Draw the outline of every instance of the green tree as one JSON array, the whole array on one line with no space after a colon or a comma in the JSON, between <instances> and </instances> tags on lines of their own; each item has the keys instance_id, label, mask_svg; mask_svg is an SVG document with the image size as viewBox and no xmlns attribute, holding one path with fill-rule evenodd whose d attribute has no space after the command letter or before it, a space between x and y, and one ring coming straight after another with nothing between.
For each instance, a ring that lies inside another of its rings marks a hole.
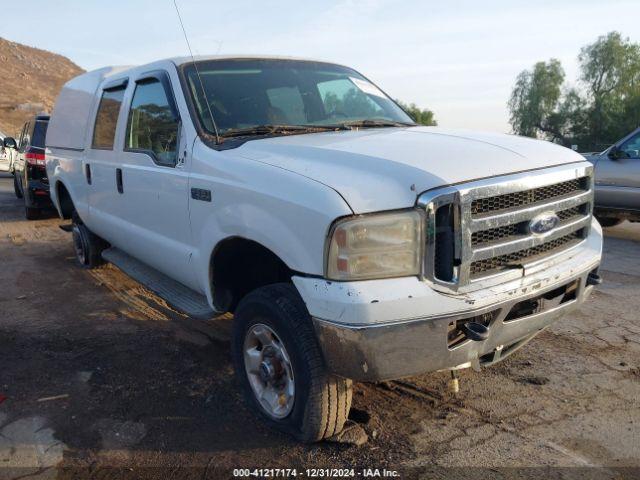
<instances>
[{"instance_id":1,"label":"green tree","mask_svg":"<svg viewBox=\"0 0 640 480\"><path fill-rule=\"evenodd\" d=\"M437 122L434 114L431 110L427 109L420 109L414 102L408 105L398 100L396 101L407 113L415 122L421 125L430 126L437 126Z\"/></svg>"},{"instance_id":2,"label":"green tree","mask_svg":"<svg viewBox=\"0 0 640 480\"><path fill-rule=\"evenodd\" d=\"M532 70L525 70L518 75L515 85L508 103L510 114L510 122L515 133L523 136L538 137L540 133L555 141L559 140L564 141L563 125L564 121L559 111L559 105L565 73L558 59L552 59L548 62L539 62L535 64Z\"/></svg>"},{"instance_id":3,"label":"green tree","mask_svg":"<svg viewBox=\"0 0 640 480\"><path fill-rule=\"evenodd\" d=\"M525 70L518 75L508 105L512 129L516 134L543 138L566 145L577 144L581 151L602 149L635 128L640 124L640 45L632 43L617 32L612 32L604 36L598 37L595 42L582 48L578 57L580 69L579 87L570 88L564 85L565 74L559 61L552 58L549 62L537 62L531 70Z\"/></svg>"},{"instance_id":4,"label":"green tree","mask_svg":"<svg viewBox=\"0 0 640 480\"><path fill-rule=\"evenodd\" d=\"M593 143L603 145L609 143L622 136L637 125L640 119L638 115L638 79L640 71L640 47L630 42L628 38L623 38L619 32L611 32L605 36L601 36L593 43L582 48L578 58L581 71L581 81L585 84L590 102L588 120Z\"/></svg>"}]
</instances>

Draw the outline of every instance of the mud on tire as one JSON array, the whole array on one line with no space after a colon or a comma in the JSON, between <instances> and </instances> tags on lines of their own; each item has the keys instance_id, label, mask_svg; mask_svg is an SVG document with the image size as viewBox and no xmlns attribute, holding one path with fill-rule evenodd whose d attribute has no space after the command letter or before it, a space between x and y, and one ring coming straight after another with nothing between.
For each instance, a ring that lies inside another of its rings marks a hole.
<instances>
[{"instance_id":1,"label":"mud on tire","mask_svg":"<svg viewBox=\"0 0 640 480\"><path fill-rule=\"evenodd\" d=\"M235 313L232 340L232 350L236 374L247 402L262 418L270 426L293 435L298 439L305 442L314 442L333 436L341 431L347 419L351 405L352 395L352 381L331 374L326 370L310 317L305 305L294 286L289 284L274 284L257 289L246 296L240 303ZM257 399L251 386L245 366L244 348L246 335L257 324L266 325L274 332L285 347L291 362L295 384L295 392L293 406L289 414L283 418L275 418L266 411Z\"/></svg>"}]
</instances>

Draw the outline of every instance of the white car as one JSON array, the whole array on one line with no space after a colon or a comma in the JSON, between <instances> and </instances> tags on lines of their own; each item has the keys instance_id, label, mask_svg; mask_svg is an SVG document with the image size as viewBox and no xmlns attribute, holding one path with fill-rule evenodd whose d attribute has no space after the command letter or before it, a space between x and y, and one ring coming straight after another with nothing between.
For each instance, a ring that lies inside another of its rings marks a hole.
<instances>
[{"instance_id":1,"label":"white car","mask_svg":"<svg viewBox=\"0 0 640 480\"><path fill-rule=\"evenodd\" d=\"M14 139L6 136L0 132L0 172L5 172L14 173L14 165L17 155L17 146Z\"/></svg>"},{"instance_id":2,"label":"white car","mask_svg":"<svg viewBox=\"0 0 640 480\"><path fill-rule=\"evenodd\" d=\"M420 127L387 95L354 69L329 63L283 58L206 57L169 59L134 68L109 67L77 76L64 86L53 111L46 140L46 163L52 198L62 218L69 218L79 264L90 269L106 258L187 313L206 318L217 312L234 312L232 357L248 401L267 422L308 442L330 437L341 430L350 409L352 381L379 381L435 371L490 365L506 357L566 312L582 304L597 283L602 243L601 228L593 218L593 167L578 154L553 144L514 136Z\"/></svg>"},{"instance_id":3,"label":"white car","mask_svg":"<svg viewBox=\"0 0 640 480\"><path fill-rule=\"evenodd\" d=\"M4 142L6 136L0 131L0 172L10 172L10 166L11 156L10 149L5 147Z\"/></svg>"}]
</instances>

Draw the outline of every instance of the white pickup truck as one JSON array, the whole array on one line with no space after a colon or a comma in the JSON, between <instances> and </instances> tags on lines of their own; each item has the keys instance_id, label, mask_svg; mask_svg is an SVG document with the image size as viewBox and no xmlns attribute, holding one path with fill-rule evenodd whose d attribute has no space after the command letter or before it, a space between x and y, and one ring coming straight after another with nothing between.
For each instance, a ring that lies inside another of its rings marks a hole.
<instances>
[{"instance_id":1,"label":"white pickup truck","mask_svg":"<svg viewBox=\"0 0 640 480\"><path fill-rule=\"evenodd\" d=\"M206 57L169 59L138 67L109 67L77 76L64 86L53 111L46 140L46 162L52 197L61 217L69 219L79 263L88 269L107 259L191 316L209 318L216 312L234 312L232 357L249 404L269 423L308 442L330 437L341 430L350 410L352 381L379 381L430 372L488 365L505 358L566 312L580 305L599 281L602 230L593 217L593 168L581 155L550 143L512 136L421 127L375 85L353 69L329 63L283 58Z\"/></svg>"}]
</instances>

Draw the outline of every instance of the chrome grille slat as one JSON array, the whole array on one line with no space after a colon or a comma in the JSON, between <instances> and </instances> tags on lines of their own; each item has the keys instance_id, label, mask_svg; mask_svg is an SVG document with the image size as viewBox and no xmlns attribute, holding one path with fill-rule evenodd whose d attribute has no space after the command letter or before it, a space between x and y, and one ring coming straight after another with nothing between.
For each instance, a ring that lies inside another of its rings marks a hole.
<instances>
[{"instance_id":1,"label":"chrome grille slat","mask_svg":"<svg viewBox=\"0 0 640 480\"><path fill-rule=\"evenodd\" d=\"M572 179L565 181L550 185L494 196L477 199L472 202L471 207L471 214L475 215L487 212L494 212L513 208L517 208L542 201L567 195L571 195L583 189L581 179Z\"/></svg>"},{"instance_id":2,"label":"chrome grille slat","mask_svg":"<svg viewBox=\"0 0 640 480\"><path fill-rule=\"evenodd\" d=\"M520 277L533 265L539 265L547 261L561 261L569 251L584 241L591 228L593 200L593 166L586 161L567 165L485 179L426 192L419 197L418 204L427 210L427 241L423 275L436 289L452 293L469 291L494 285ZM436 260L435 238L438 227L434 212L446 204L455 204L459 212L454 235L456 256L451 267L454 275L445 281L435 275L433 266ZM532 220L542 214L554 212L561 222L550 231L536 236L529 231Z\"/></svg>"},{"instance_id":3,"label":"chrome grille slat","mask_svg":"<svg viewBox=\"0 0 640 480\"><path fill-rule=\"evenodd\" d=\"M470 227L471 233L530 220L536 216L547 211L561 211L590 202L593 195L591 191L584 191L580 194L538 204L521 209L504 211L496 214L479 216L471 219Z\"/></svg>"},{"instance_id":4,"label":"chrome grille slat","mask_svg":"<svg viewBox=\"0 0 640 480\"><path fill-rule=\"evenodd\" d=\"M566 247L572 244L575 245L581 240L579 230L569 234L541 244L528 249L522 250L507 254L495 256L477 261L471 263L471 274L491 272L497 269L511 265L518 266L518 262L525 258L531 259L531 261L535 261L537 256L553 252L559 248Z\"/></svg>"},{"instance_id":5,"label":"chrome grille slat","mask_svg":"<svg viewBox=\"0 0 640 480\"><path fill-rule=\"evenodd\" d=\"M514 237L522 237L527 235L526 229L527 221L516 223L488 229L476 231L472 233L472 246L474 246L492 243L497 243L501 241L505 241ZM585 210L588 205L586 203L575 207L559 211L558 210L557 214L562 223L575 217L582 216L581 210Z\"/></svg>"},{"instance_id":6,"label":"chrome grille slat","mask_svg":"<svg viewBox=\"0 0 640 480\"><path fill-rule=\"evenodd\" d=\"M586 216L563 224L543 235L539 236L533 236L529 235L512 240L483 247L474 247L471 258L472 262L489 258L508 254L535 247L554 240L587 226L591 221L590 217Z\"/></svg>"}]
</instances>

